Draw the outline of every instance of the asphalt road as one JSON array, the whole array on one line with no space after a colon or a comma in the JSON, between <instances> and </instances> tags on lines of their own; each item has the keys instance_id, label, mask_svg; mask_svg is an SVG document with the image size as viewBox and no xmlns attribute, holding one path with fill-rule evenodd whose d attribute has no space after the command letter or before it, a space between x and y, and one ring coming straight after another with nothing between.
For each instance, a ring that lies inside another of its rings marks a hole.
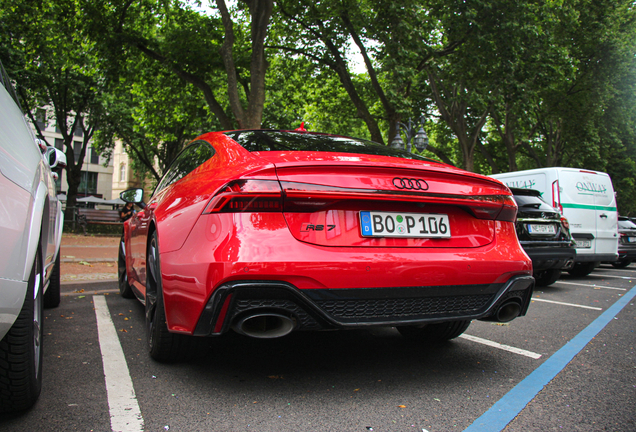
<instances>
[{"instance_id":1,"label":"asphalt road","mask_svg":"<svg viewBox=\"0 0 636 432\"><path fill-rule=\"evenodd\" d=\"M633 299L620 306L636 289L636 264L622 271L605 265L586 278L572 278L566 274L555 285L536 291L528 315L505 325L474 321L465 334L479 339L460 338L437 347L416 346L401 337L394 329L292 334L284 338L268 341L251 339L233 334L205 341L196 358L187 362L166 365L154 362L146 355L143 305L116 295L116 283L67 285L60 307L45 311L44 387L37 405L24 414L0 416L0 431L111 431L111 422L134 420L122 430L168 431L450 431L454 430L559 431L636 431L636 317ZM113 324L105 325L97 321L104 302ZM117 336L109 346L102 331L109 328ZM576 348L592 324L596 332ZM120 364L112 359L121 346L123 356ZM545 383L538 377L544 369L549 371Z\"/></svg>"}]
</instances>

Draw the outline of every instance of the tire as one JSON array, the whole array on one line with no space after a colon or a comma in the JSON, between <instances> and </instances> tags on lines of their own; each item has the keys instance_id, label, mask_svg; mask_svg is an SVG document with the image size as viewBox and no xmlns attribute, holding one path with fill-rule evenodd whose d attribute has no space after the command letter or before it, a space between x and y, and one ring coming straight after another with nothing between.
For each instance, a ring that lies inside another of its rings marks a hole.
<instances>
[{"instance_id":1,"label":"tire","mask_svg":"<svg viewBox=\"0 0 636 432\"><path fill-rule=\"evenodd\" d=\"M568 270L569 274L576 277L583 277L588 275L600 264L597 262L585 262L581 263L575 263L572 269Z\"/></svg>"},{"instance_id":2,"label":"tire","mask_svg":"<svg viewBox=\"0 0 636 432\"><path fill-rule=\"evenodd\" d=\"M432 324L429 324L422 327L410 326L398 326L397 329L404 337L426 343L432 344L439 343L453 339L461 335L469 326L471 322L469 319L465 321L455 321Z\"/></svg>"},{"instance_id":3,"label":"tire","mask_svg":"<svg viewBox=\"0 0 636 432\"><path fill-rule=\"evenodd\" d=\"M150 357L158 362L174 362L180 360L188 359L192 353L192 337L185 335L170 333L167 326L164 304L160 266L160 258L157 233L154 231L148 247L146 261L146 296L145 300L146 316L147 346Z\"/></svg>"},{"instance_id":4,"label":"tire","mask_svg":"<svg viewBox=\"0 0 636 432\"><path fill-rule=\"evenodd\" d=\"M615 268L616 268L620 269L625 268L631 264L631 261L629 260L622 260L624 261L620 261L612 262L611 265Z\"/></svg>"},{"instance_id":5,"label":"tire","mask_svg":"<svg viewBox=\"0 0 636 432\"><path fill-rule=\"evenodd\" d=\"M535 278L536 286L540 286L543 287L551 285L555 283L559 278L561 274L561 269L549 269L547 270L540 271L534 276Z\"/></svg>"},{"instance_id":6,"label":"tire","mask_svg":"<svg viewBox=\"0 0 636 432\"><path fill-rule=\"evenodd\" d=\"M54 264L50 279L48 288L44 295L43 300L43 304L44 308L54 308L60 305L60 294L61 290L60 277L60 253L58 252L56 260Z\"/></svg>"},{"instance_id":7,"label":"tire","mask_svg":"<svg viewBox=\"0 0 636 432\"><path fill-rule=\"evenodd\" d=\"M118 262L118 282L120 295L124 298L131 299L136 297L129 283L126 268L126 263L125 250L124 239L123 234L119 243Z\"/></svg>"},{"instance_id":8,"label":"tire","mask_svg":"<svg viewBox=\"0 0 636 432\"><path fill-rule=\"evenodd\" d=\"M9 331L0 342L0 412L6 413L25 410L31 407L37 400L40 394L42 386L42 377L43 299L42 291L43 269L39 247L28 282L24 304L17 319Z\"/></svg>"}]
</instances>

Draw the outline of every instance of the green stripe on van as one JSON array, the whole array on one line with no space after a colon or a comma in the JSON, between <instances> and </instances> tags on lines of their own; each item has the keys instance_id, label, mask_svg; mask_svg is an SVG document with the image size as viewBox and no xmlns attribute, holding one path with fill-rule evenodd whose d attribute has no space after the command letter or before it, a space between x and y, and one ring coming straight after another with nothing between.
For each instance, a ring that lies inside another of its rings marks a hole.
<instances>
[{"instance_id":1,"label":"green stripe on van","mask_svg":"<svg viewBox=\"0 0 636 432\"><path fill-rule=\"evenodd\" d=\"M589 205L577 204L561 203L564 209L565 208L587 209L590 210L613 211L617 211L616 207L603 206Z\"/></svg>"}]
</instances>

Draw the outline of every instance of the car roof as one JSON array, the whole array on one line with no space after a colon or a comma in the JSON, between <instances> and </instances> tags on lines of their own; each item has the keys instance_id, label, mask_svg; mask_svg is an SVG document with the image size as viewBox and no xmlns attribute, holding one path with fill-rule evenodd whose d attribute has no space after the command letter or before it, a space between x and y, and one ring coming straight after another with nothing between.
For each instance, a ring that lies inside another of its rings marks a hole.
<instances>
[{"instance_id":1,"label":"car roof","mask_svg":"<svg viewBox=\"0 0 636 432\"><path fill-rule=\"evenodd\" d=\"M23 111L12 83L8 75L3 66L0 60L0 82L12 98L21 111Z\"/></svg>"},{"instance_id":2,"label":"car roof","mask_svg":"<svg viewBox=\"0 0 636 432\"><path fill-rule=\"evenodd\" d=\"M515 195L530 196L534 196L541 197L541 192L537 190L532 189L518 188L514 188L510 187L511 192Z\"/></svg>"}]
</instances>

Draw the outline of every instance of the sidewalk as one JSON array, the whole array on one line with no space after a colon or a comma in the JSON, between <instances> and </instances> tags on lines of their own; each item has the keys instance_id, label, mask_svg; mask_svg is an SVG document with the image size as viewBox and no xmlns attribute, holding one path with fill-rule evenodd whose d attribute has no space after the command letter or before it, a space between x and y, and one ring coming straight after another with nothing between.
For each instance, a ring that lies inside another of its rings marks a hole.
<instances>
[{"instance_id":1,"label":"sidewalk","mask_svg":"<svg viewBox=\"0 0 636 432\"><path fill-rule=\"evenodd\" d=\"M73 234L63 234L60 251L61 261L61 284L68 284L76 282L117 281L117 274L118 245L120 237L88 236Z\"/></svg>"}]
</instances>

